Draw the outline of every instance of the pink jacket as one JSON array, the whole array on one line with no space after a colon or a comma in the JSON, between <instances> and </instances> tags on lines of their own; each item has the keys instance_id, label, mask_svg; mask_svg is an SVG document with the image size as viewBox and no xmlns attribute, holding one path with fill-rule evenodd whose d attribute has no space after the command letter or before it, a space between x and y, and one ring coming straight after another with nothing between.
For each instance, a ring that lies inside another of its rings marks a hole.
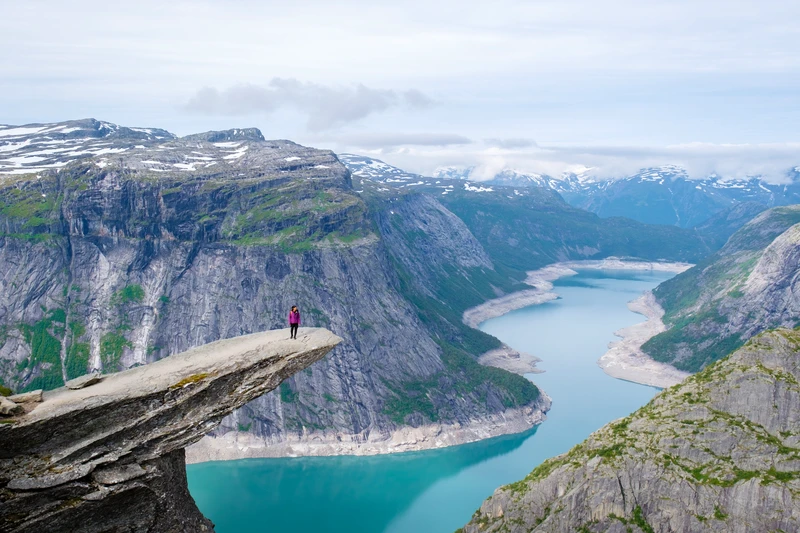
<instances>
[{"instance_id":1,"label":"pink jacket","mask_svg":"<svg viewBox=\"0 0 800 533\"><path fill-rule=\"evenodd\" d=\"M295 324L299 325L301 321L299 310L294 312L290 311L288 317L289 324Z\"/></svg>"}]
</instances>

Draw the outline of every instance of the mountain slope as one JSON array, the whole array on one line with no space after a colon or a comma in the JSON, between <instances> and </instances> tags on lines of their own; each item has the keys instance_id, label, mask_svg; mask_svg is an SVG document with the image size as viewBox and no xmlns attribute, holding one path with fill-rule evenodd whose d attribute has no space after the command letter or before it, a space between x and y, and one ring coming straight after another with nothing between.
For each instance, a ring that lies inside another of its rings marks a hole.
<instances>
[{"instance_id":1,"label":"mountain slope","mask_svg":"<svg viewBox=\"0 0 800 533\"><path fill-rule=\"evenodd\" d=\"M759 531L797 531L800 527L800 399L800 331L780 330L760 335L731 356L656 396L650 403L632 415L603 427L568 453L546 461L523 480L500 489L480 507L463 533L509 532L624 532L713 531L731 533Z\"/></svg>"},{"instance_id":2,"label":"mountain slope","mask_svg":"<svg viewBox=\"0 0 800 533\"><path fill-rule=\"evenodd\" d=\"M696 371L741 345L750 337L764 330L780 326L793 327L800 321L800 287L798 283L798 259L800 223L800 206L785 206L765 211L733 234L721 250L691 269L659 285L654 291L657 300L665 311L664 321L670 329L648 340L641 348L654 359L672 364L681 370Z\"/></svg>"},{"instance_id":3,"label":"mountain slope","mask_svg":"<svg viewBox=\"0 0 800 533\"><path fill-rule=\"evenodd\" d=\"M328 357L227 418L217 433L246 432L261 445L294 442L342 442L353 444L385 440L399 428L436 423L468 427L492 419L493 431L504 432L522 429L502 423L515 407L530 426L547 404L535 386L521 376L478 365L460 321L443 336L423 322L418 304L405 293L398 258L408 263L426 261L425 256L462 257L450 274L456 282L476 261L462 252L470 247L480 256L480 247L459 220L433 201L416 205L432 228L426 235L432 248L409 259L401 246L391 253L375 219L379 214L352 189L350 174L330 152L303 147L287 141L265 141L257 129L205 133L177 139L172 136L142 145L139 140L114 140L117 152L98 154L64 164L59 170L4 178L0 192L0 381L15 390L56 387L90 369L117 370L147 363L213 340L284 326L289 305L300 305L305 325L327 327L345 339ZM488 275L498 279L484 253L470 279L476 283ZM419 278L417 290L435 294L438 288ZM482 344L496 346L498 340L481 334ZM507 288L515 281L503 278Z\"/></svg>"},{"instance_id":4,"label":"mountain slope","mask_svg":"<svg viewBox=\"0 0 800 533\"><path fill-rule=\"evenodd\" d=\"M695 262L711 252L701 235L693 230L650 225L623 218L602 219L596 215L568 205L558 193L547 187L512 187L496 184L492 185L445 177L431 178L416 176L399 179L400 169L365 157L354 163L347 157L344 161L352 171L356 189L365 193L390 198L407 191L415 191L430 195L461 219L497 265L519 271L535 269L557 261L601 258L611 256L636 257L652 260L660 259Z\"/></svg>"},{"instance_id":5,"label":"mountain slope","mask_svg":"<svg viewBox=\"0 0 800 533\"><path fill-rule=\"evenodd\" d=\"M730 237L743 226L768 208L766 205L755 202L741 202L733 205L715 214L704 222L694 227L695 230L712 250L718 250L722 248Z\"/></svg>"},{"instance_id":6,"label":"mountain slope","mask_svg":"<svg viewBox=\"0 0 800 533\"><path fill-rule=\"evenodd\" d=\"M740 203L758 203L770 207L800 203L800 173L796 168L787 171L784 183L772 183L759 177L752 177L745 179L729 179L715 175L702 179L689 179L685 170L675 165L644 169L633 175L618 179L600 179L587 174L565 174L559 179L548 176L504 170L485 182L489 184L504 184L518 187L537 186L550 188L558 192L572 205L592 212L604 218L620 216L651 224L675 225L686 229L701 224L720 211ZM469 179L469 172L461 172L460 177ZM449 175L460 175L450 170Z\"/></svg>"},{"instance_id":7,"label":"mountain slope","mask_svg":"<svg viewBox=\"0 0 800 533\"><path fill-rule=\"evenodd\" d=\"M733 179L712 175L705 179L690 179L684 169L670 165L643 169L633 175L618 179L604 179L593 176L590 168L581 174L567 173L559 177L505 169L492 176L478 179L474 176L475 167L439 167L431 178L409 173L377 159L349 154L341 154L341 160L355 175L382 182L411 186L434 182L471 181L484 187L505 186L520 189L531 187L550 189L560 194L570 205L593 212L603 218L624 217L650 224L673 225L684 228L691 228L704 224L716 214L740 204L761 204L763 208L800 203L800 167L788 170L785 183L775 184L758 177Z\"/></svg>"},{"instance_id":8,"label":"mountain slope","mask_svg":"<svg viewBox=\"0 0 800 533\"><path fill-rule=\"evenodd\" d=\"M138 146L142 147L176 138L173 134L159 128L130 128L92 119L85 119L51 124L30 124L23 126L0 125L0 173L20 174L61 168L74 161L124 152Z\"/></svg>"},{"instance_id":9,"label":"mountain slope","mask_svg":"<svg viewBox=\"0 0 800 533\"><path fill-rule=\"evenodd\" d=\"M782 184L774 184L757 177L745 179L724 179L714 176L701 180L688 180L683 171L677 171L669 169L650 169L631 177L588 187L569 200L574 205L585 208L602 216L625 216L646 222L675 225L688 228L702 223L725 208L739 203L754 202L769 207L800 203L800 182L796 171L790 171L788 178L792 181Z\"/></svg>"},{"instance_id":10,"label":"mountain slope","mask_svg":"<svg viewBox=\"0 0 800 533\"><path fill-rule=\"evenodd\" d=\"M490 191L469 190L469 185L442 196L440 200L447 208L461 218L491 256L508 267L519 269L533 269L558 261L601 258L610 256L633 257L651 260L666 260L696 262L709 253L709 249L696 232L675 227L650 225L623 218L602 219L596 215L570 206L554 191L538 188L528 188L524 192L505 187L494 186Z\"/></svg>"}]
</instances>

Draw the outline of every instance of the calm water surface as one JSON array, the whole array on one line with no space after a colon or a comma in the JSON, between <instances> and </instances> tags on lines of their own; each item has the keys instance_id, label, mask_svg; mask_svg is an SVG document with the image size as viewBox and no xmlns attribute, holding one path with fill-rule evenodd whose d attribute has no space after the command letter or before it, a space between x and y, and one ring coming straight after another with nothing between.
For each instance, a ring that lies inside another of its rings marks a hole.
<instances>
[{"instance_id":1,"label":"calm water surface","mask_svg":"<svg viewBox=\"0 0 800 533\"><path fill-rule=\"evenodd\" d=\"M596 364L617 329L642 321L642 317L627 310L626 303L673 275L666 273L588 270L554 283L560 299L541 305L519 310L481 324L481 329L521 351L529 352L544 359L538 366L547 372L529 376L554 399L546 423L528 432L440 450L369 457L345 457L256 459L188 465L189 488L201 511L214 522L218 533L286 532L373 533L449 533L466 523L482 501L501 485L521 479L543 460L568 450L607 422L628 414L649 401L658 389L609 378Z\"/></svg>"}]
</instances>

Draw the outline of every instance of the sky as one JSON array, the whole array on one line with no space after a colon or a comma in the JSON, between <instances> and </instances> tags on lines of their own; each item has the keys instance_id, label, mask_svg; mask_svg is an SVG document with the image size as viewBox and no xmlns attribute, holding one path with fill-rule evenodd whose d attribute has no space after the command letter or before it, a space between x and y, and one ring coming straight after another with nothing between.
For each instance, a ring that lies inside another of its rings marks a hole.
<instances>
[{"instance_id":1,"label":"sky","mask_svg":"<svg viewBox=\"0 0 800 533\"><path fill-rule=\"evenodd\" d=\"M284 138L312 146L372 156L414 172L431 173L437 166L476 166L475 177L488 177L505 168L553 175L590 168L595 174L618 178L645 167L669 164L684 166L692 177L762 175L779 182L800 160L800 2L765 0L694 0L422 1L212 1L132 2L31 0L26 2L3 2L0 24L0 123L21 124L91 117L129 126L160 127L181 135L207 130L256 126L269 138Z\"/></svg>"}]
</instances>

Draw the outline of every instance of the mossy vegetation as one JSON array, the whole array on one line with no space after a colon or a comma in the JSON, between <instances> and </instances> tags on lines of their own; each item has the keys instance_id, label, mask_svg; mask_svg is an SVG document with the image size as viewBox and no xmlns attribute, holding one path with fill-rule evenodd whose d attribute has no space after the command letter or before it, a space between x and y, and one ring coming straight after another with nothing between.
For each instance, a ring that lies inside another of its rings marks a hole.
<instances>
[{"instance_id":1,"label":"mossy vegetation","mask_svg":"<svg viewBox=\"0 0 800 533\"><path fill-rule=\"evenodd\" d=\"M283 403L291 404L297 401L299 395L292 388L288 382L285 381L280 384L280 398Z\"/></svg>"},{"instance_id":2,"label":"mossy vegetation","mask_svg":"<svg viewBox=\"0 0 800 533\"><path fill-rule=\"evenodd\" d=\"M39 389L49 390L59 387L64 384L61 366L61 351L62 345L59 339L64 333L66 315L64 309L54 309L45 312L43 318L32 325L19 323L18 328L31 350L31 355L18 364L17 370L21 372L32 372L36 376L22 388L22 392Z\"/></svg>"},{"instance_id":3,"label":"mossy vegetation","mask_svg":"<svg viewBox=\"0 0 800 533\"><path fill-rule=\"evenodd\" d=\"M126 286L113 294L111 300L111 304L115 306L123 306L130 303L141 303L145 297L145 292L141 285L136 284L132 284Z\"/></svg>"},{"instance_id":4,"label":"mossy vegetation","mask_svg":"<svg viewBox=\"0 0 800 533\"><path fill-rule=\"evenodd\" d=\"M436 387L438 383L438 376L425 380L404 381L400 386L394 386L387 383L387 387L393 392L393 396L387 399L384 405L383 411L396 425L404 424L408 416L417 413L432 422L438 421L439 417L438 412L431 398L431 393Z\"/></svg>"},{"instance_id":5,"label":"mossy vegetation","mask_svg":"<svg viewBox=\"0 0 800 533\"><path fill-rule=\"evenodd\" d=\"M108 372L114 372L120 369L121 358L125 348L132 348L133 344L125 338L121 330L105 333L101 338L100 343L100 354L104 369Z\"/></svg>"},{"instance_id":6,"label":"mossy vegetation","mask_svg":"<svg viewBox=\"0 0 800 533\"><path fill-rule=\"evenodd\" d=\"M445 371L437 373L426 379L405 381L399 384L384 383L394 393L385 403L383 411L392 421L398 424L404 423L409 415L417 413L433 423L441 418L437 402L446 403L439 398L440 390L447 389L454 390L458 397L472 397L479 403L486 403L488 394L493 393L499 396L504 406L508 408L528 405L539 398L540 391L534 384L522 376L496 368L481 365L469 354L457 347L441 342L442 355Z\"/></svg>"},{"instance_id":7,"label":"mossy vegetation","mask_svg":"<svg viewBox=\"0 0 800 533\"><path fill-rule=\"evenodd\" d=\"M539 389L530 381L522 376L493 367L484 366L480 364L463 350L442 342L442 360L450 371L455 374L460 374L460 378L456 384L456 391L463 395L479 390L482 385L492 384L502 395L502 401L505 407L511 407L527 405L538 399L540 395Z\"/></svg>"},{"instance_id":8,"label":"mossy vegetation","mask_svg":"<svg viewBox=\"0 0 800 533\"><path fill-rule=\"evenodd\" d=\"M71 335L69 347L67 351L65 365L67 375L67 379L72 379L86 374L89 365L90 351L90 345L86 342L79 342L79 339L86 333L86 329L80 321L72 321L69 325Z\"/></svg>"},{"instance_id":9,"label":"mossy vegetation","mask_svg":"<svg viewBox=\"0 0 800 533\"><path fill-rule=\"evenodd\" d=\"M170 386L169 389L172 390L180 389L190 385L198 383L204 380L211 375L208 373L198 373L187 377Z\"/></svg>"},{"instance_id":10,"label":"mossy vegetation","mask_svg":"<svg viewBox=\"0 0 800 533\"><path fill-rule=\"evenodd\" d=\"M49 225L55 220L60 204L60 198L56 193L51 191L51 184L46 181L42 183L36 182L24 182L19 182L14 186L0 189L0 216L16 220L16 227L34 233L47 231Z\"/></svg>"},{"instance_id":11,"label":"mossy vegetation","mask_svg":"<svg viewBox=\"0 0 800 533\"><path fill-rule=\"evenodd\" d=\"M347 246L368 235L370 231L366 207L359 197L346 190L336 188L324 183L292 181L279 188L254 187L250 186L235 191L220 224L221 238L240 246L265 246L276 247L285 253L304 253L319 247L340 245Z\"/></svg>"}]
</instances>

